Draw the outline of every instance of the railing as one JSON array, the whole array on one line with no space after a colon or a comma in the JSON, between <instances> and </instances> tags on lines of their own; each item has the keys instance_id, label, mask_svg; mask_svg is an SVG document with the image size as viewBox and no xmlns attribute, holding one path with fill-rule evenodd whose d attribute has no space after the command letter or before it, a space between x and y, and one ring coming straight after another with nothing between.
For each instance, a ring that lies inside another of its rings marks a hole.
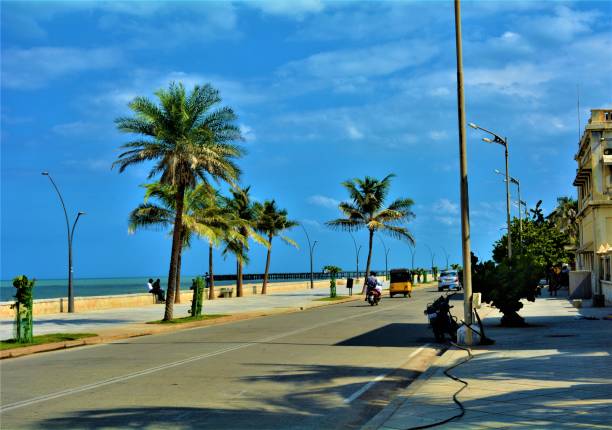
<instances>
[{"instance_id":1,"label":"railing","mask_svg":"<svg viewBox=\"0 0 612 430\"><path fill-rule=\"evenodd\" d=\"M268 273L268 280L272 280L276 281L283 280L291 281L298 280L310 280L310 272L304 272L300 273ZM360 271L358 275L356 271L346 271L338 273L337 278L360 278L366 274ZM243 274L243 281L263 280L264 276L263 272L255 274ZM237 278L235 274L229 275L214 275L215 281L235 281ZM322 272L313 272L313 280L330 279L330 274ZM384 273L382 271L378 273Z\"/></svg>"}]
</instances>

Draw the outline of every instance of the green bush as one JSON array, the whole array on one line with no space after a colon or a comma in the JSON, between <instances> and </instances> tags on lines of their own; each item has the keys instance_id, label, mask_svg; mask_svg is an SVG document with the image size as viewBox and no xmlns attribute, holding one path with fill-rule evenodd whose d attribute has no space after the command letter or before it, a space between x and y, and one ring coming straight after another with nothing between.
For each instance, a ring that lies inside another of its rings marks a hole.
<instances>
[{"instance_id":1,"label":"green bush","mask_svg":"<svg viewBox=\"0 0 612 430\"><path fill-rule=\"evenodd\" d=\"M498 264L492 261L487 261L480 263L472 254L472 279L473 291L482 293L482 302L489 303L504 313L500 323L505 326L524 326L526 321L517 313L523 306L520 299L526 299L534 302L539 279L543 276L545 269L531 254L514 256L509 265L507 259Z\"/></svg>"}]
</instances>

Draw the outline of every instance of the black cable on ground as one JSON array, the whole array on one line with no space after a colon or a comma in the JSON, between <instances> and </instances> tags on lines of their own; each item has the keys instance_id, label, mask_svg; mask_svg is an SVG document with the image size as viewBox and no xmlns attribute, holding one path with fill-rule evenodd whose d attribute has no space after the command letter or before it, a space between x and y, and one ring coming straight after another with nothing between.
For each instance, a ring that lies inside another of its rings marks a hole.
<instances>
[{"instance_id":1,"label":"black cable on ground","mask_svg":"<svg viewBox=\"0 0 612 430\"><path fill-rule=\"evenodd\" d=\"M463 361L445 369L443 372L446 376L454 380L463 384L461 388L455 392L453 396L453 400L460 408L461 412L447 419L437 422L430 424L408 428L403 430L416 430L430 428L445 424L451 421L464 416L465 414L465 409L463 405L456 397L468 386L467 382L449 373L450 371L459 366L466 363L471 360L473 356L470 349L460 346L453 342L449 342L454 346L460 349L464 350L468 353L468 357Z\"/></svg>"}]
</instances>

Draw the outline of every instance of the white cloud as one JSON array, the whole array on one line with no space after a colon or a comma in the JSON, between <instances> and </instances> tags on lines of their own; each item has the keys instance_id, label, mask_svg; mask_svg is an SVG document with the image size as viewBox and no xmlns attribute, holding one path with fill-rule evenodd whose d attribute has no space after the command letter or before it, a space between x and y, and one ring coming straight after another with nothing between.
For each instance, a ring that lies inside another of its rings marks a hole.
<instances>
[{"instance_id":1,"label":"white cloud","mask_svg":"<svg viewBox=\"0 0 612 430\"><path fill-rule=\"evenodd\" d=\"M3 52L2 77L2 85L9 88L18 89L33 89L43 86L52 80L67 76L78 74L87 71L91 71L116 67L121 62L121 53L115 49L105 48L84 49L61 47L36 47L27 49L8 49Z\"/></svg>"},{"instance_id":2,"label":"white cloud","mask_svg":"<svg viewBox=\"0 0 612 430\"><path fill-rule=\"evenodd\" d=\"M454 226L459 224L460 222L460 217L456 216L455 217L447 216L436 216L435 218L437 221L442 223L448 226Z\"/></svg>"},{"instance_id":3,"label":"white cloud","mask_svg":"<svg viewBox=\"0 0 612 430\"><path fill-rule=\"evenodd\" d=\"M245 124L240 124L239 127L241 133L245 141L250 142L252 142L256 140L256 135L252 127L249 126Z\"/></svg>"},{"instance_id":4,"label":"white cloud","mask_svg":"<svg viewBox=\"0 0 612 430\"><path fill-rule=\"evenodd\" d=\"M437 54L437 48L422 40L406 40L356 49L349 49L323 52L312 55L304 59L290 62L280 69L280 75L284 77L297 76L307 76L322 79L349 80L356 77L363 78L388 75L408 67L422 64Z\"/></svg>"},{"instance_id":5,"label":"white cloud","mask_svg":"<svg viewBox=\"0 0 612 430\"><path fill-rule=\"evenodd\" d=\"M349 138L353 140L359 140L363 138L364 136L362 132L355 126L353 124L349 124L346 126L346 130Z\"/></svg>"},{"instance_id":6,"label":"white cloud","mask_svg":"<svg viewBox=\"0 0 612 430\"><path fill-rule=\"evenodd\" d=\"M306 15L321 12L325 9L325 4L319 0L266 0L264 1L253 1L245 3L247 5L259 9L262 13L279 16L283 16L299 20L302 20Z\"/></svg>"},{"instance_id":7,"label":"white cloud","mask_svg":"<svg viewBox=\"0 0 612 430\"><path fill-rule=\"evenodd\" d=\"M564 5L560 5L555 8L554 15L550 15L538 16L524 20L523 23L527 31L531 31L555 40L571 40L578 35L582 33L588 33L592 31L592 24L598 16L598 13L594 11L576 11Z\"/></svg>"},{"instance_id":8,"label":"white cloud","mask_svg":"<svg viewBox=\"0 0 612 430\"><path fill-rule=\"evenodd\" d=\"M459 214L459 205L456 203L454 203L449 200L445 198L443 198L434 203L433 208L436 213L441 214L445 214L454 215Z\"/></svg>"},{"instance_id":9,"label":"white cloud","mask_svg":"<svg viewBox=\"0 0 612 430\"><path fill-rule=\"evenodd\" d=\"M542 97L544 90L541 85L553 79L556 75L550 66L546 67L533 63L527 63L523 63L506 65L498 68L477 68L467 69L465 73L466 79L466 85L488 89L511 96L534 97Z\"/></svg>"},{"instance_id":10,"label":"white cloud","mask_svg":"<svg viewBox=\"0 0 612 430\"><path fill-rule=\"evenodd\" d=\"M308 202L315 205L327 208L337 209L340 201L333 198L321 195L313 195L308 198Z\"/></svg>"},{"instance_id":11,"label":"white cloud","mask_svg":"<svg viewBox=\"0 0 612 430\"><path fill-rule=\"evenodd\" d=\"M437 141L444 140L448 138L448 133L445 131L434 131L436 130L428 132L429 138L435 141Z\"/></svg>"},{"instance_id":12,"label":"white cloud","mask_svg":"<svg viewBox=\"0 0 612 430\"><path fill-rule=\"evenodd\" d=\"M93 129L98 126L95 124L83 121L76 121L68 123L59 124L52 127L52 131L57 134L64 136L75 136L87 134L91 133Z\"/></svg>"}]
</instances>

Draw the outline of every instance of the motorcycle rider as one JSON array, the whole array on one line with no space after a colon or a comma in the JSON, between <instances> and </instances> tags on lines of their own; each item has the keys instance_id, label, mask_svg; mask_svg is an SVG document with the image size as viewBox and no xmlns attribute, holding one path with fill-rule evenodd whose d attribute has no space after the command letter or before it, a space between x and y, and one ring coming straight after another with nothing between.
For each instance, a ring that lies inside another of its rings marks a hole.
<instances>
[{"instance_id":1,"label":"motorcycle rider","mask_svg":"<svg viewBox=\"0 0 612 430\"><path fill-rule=\"evenodd\" d=\"M365 301L368 301L367 297L371 291L375 296L380 297L382 293L382 283L376 278L377 272L370 272L370 275L366 279L366 297Z\"/></svg>"}]
</instances>

